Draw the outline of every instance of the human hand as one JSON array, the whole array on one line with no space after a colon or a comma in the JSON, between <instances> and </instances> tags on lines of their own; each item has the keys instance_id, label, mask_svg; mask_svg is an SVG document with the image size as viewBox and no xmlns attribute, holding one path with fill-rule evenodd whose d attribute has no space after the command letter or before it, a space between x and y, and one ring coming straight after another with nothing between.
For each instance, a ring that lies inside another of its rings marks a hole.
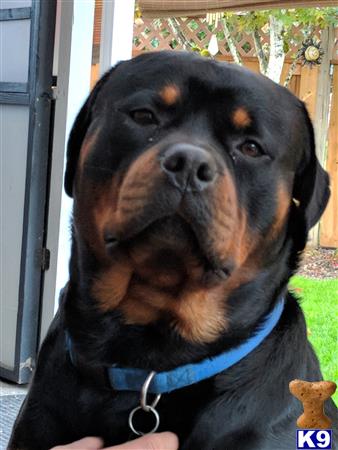
<instances>
[{"instance_id":1,"label":"human hand","mask_svg":"<svg viewBox=\"0 0 338 450\"><path fill-rule=\"evenodd\" d=\"M107 450L177 450L179 445L177 436L175 434L168 432L149 434L135 440L119 445L102 449L103 444L101 438L92 437L88 437L67 445L57 446L50 450L100 450L98 449Z\"/></svg>"}]
</instances>

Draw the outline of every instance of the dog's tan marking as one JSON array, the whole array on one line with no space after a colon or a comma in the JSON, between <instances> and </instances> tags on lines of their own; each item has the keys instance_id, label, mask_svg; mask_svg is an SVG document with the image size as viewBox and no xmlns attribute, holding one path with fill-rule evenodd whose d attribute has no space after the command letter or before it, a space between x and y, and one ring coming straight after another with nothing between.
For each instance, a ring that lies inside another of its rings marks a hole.
<instances>
[{"instance_id":1,"label":"dog's tan marking","mask_svg":"<svg viewBox=\"0 0 338 450\"><path fill-rule=\"evenodd\" d=\"M180 90L178 86L174 84L173 84L165 86L160 92L160 95L164 102L169 106L171 106L176 103L179 99L181 95L181 94Z\"/></svg>"},{"instance_id":2,"label":"dog's tan marking","mask_svg":"<svg viewBox=\"0 0 338 450\"><path fill-rule=\"evenodd\" d=\"M224 286L219 286L212 289L208 289L199 288L191 292L188 290L181 295L178 301L174 302L170 305L170 309L173 315L173 321L176 331L183 337L189 341L201 343L208 343L216 340L227 327L226 313L225 309Z\"/></svg>"},{"instance_id":3,"label":"dog's tan marking","mask_svg":"<svg viewBox=\"0 0 338 450\"><path fill-rule=\"evenodd\" d=\"M156 257L152 252L152 245L156 246L156 243L143 242L130 249L130 256L135 265L135 270L140 277L148 282L151 282L152 286L166 288L164 287L173 288L183 282L186 277L185 264L182 264L179 258L175 261L168 261L168 257L160 251ZM157 252L157 247L153 248L153 253ZM162 266L165 262L165 268Z\"/></svg>"},{"instance_id":4,"label":"dog's tan marking","mask_svg":"<svg viewBox=\"0 0 338 450\"><path fill-rule=\"evenodd\" d=\"M168 306L173 300L172 296L150 285L139 282L132 282L127 295L119 308L122 312L124 317L125 323L130 324L139 324L143 325L155 322L158 319L163 316L163 312L167 310Z\"/></svg>"},{"instance_id":5,"label":"dog's tan marking","mask_svg":"<svg viewBox=\"0 0 338 450\"><path fill-rule=\"evenodd\" d=\"M158 162L156 157L157 153L157 149L151 149L139 157L131 166L121 183L120 174L117 174L109 180L102 184L95 184L89 181L83 182L78 190L77 201L79 205L78 211L80 211L78 222L82 228L87 241L91 243L91 247L98 256L99 249L102 258L105 252L103 239L105 231L109 230L117 235L122 232L131 220L144 213L144 209L156 188L161 173Z\"/></svg>"},{"instance_id":6,"label":"dog's tan marking","mask_svg":"<svg viewBox=\"0 0 338 450\"><path fill-rule=\"evenodd\" d=\"M98 135L99 131L99 129L97 129L88 136L86 137L85 138L80 150L79 163L80 170L82 171L84 164L88 157L94 145Z\"/></svg>"},{"instance_id":7,"label":"dog's tan marking","mask_svg":"<svg viewBox=\"0 0 338 450\"><path fill-rule=\"evenodd\" d=\"M162 269L157 269L153 267L144 266L143 268L138 268L138 273L143 279L147 280L151 280L153 286L161 288L173 288L177 286L182 283L185 273L184 271L180 272L176 270L172 270L168 269L165 271L160 270Z\"/></svg>"},{"instance_id":8,"label":"dog's tan marking","mask_svg":"<svg viewBox=\"0 0 338 450\"><path fill-rule=\"evenodd\" d=\"M82 234L96 256L106 264L111 264L111 258L107 253L104 240L105 232L110 230L111 225L114 220L114 212L116 207L119 189L119 178L117 173L112 179L105 181L102 185L88 181L82 186L80 198L81 206L80 208L81 214L80 220L77 221L80 225L82 229Z\"/></svg>"},{"instance_id":9,"label":"dog's tan marking","mask_svg":"<svg viewBox=\"0 0 338 450\"><path fill-rule=\"evenodd\" d=\"M107 254L105 248L103 237L103 232L105 223L113 213L112 204L113 203L111 191L115 189L115 180L108 180L101 184L99 184L89 179L84 183L79 176L79 182L76 186L77 193L75 198L74 207L74 221L76 233L86 242L98 259L104 263L111 262L110 258L107 259Z\"/></svg>"},{"instance_id":10,"label":"dog's tan marking","mask_svg":"<svg viewBox=\"0 0 338 450\"><path fill-rule=\"evenodd\" d=\"M141 303L148 305L154 308L158 311L163 311L168 309L168 305L173 301L174 297L171 293L160 289L152 285L141 282L134 282L131 287L128 293L132 298L136 299Z\"/></svg>"},{"instance_id":11,"label":"dog's tan marking","mask_svg":"<svg viewBox=\"0 0 338 450\"><path fill-rule=\"evenodd\" d=\"M106 311L115 309L122 301L126 295L132 275L132 266L129 260L125 257L121 256L110 268L101 273L97 279L93 281L92 290L92 294L99 302L102 310Z\"/></svg>"},{"instance_id":12,"label":"dog's tan marking","mask_svg":"<svg viewBox=\"0 0 338 450\"><path fill-rule=\"evenodd\" d=\"M105 189L101 189L101 193L100 193L94 206L94 211L96 226L99 233L103 240L104 232L108 224L109 224L114 220L114 216L118 197L118 188L116 185L116 180L112 179L111 181Z\"/></svg>"},{"instance_id":13,"label":"dog's tan marking","mask_svg":"<svg viewBox=\"0 0 338 450\"><path fill-rule=\"evenodd\" d=\"M210 199L211 214L210 235L212 239L212 247L214 252L218 255L222 256L228 254L228 249L233 239L234 232L237 232L238 227L237 196L235 188L231 178L227 172L218 177L217 183L214 188Z\"/></svg>"},{"instance_id":14,"label":"dog's tan marking","mask_svg":"<svg viewBox=\"0 0 338 450\"><path fill-rule=\"evenodd\" d=\"M235 186L231 177L226 171L219 178L210 198L209 202L212 212L212 217L209 234L211 238L210 245L214 253L218 255L221 260L230 255L235 265L239 267L244 263L255 241L255 237L248 227L246 213L239 205Z\"/></svg>"},{"instance_id":15,"label":"dog's tan marking","mask_svg":"<svg viewBox=\"0 0 338 450\"><path fill-rule=\"evenodd\" d=\"M149 285L138 284L134 284L119 307L123 314L126 324L149 324L160 318L172 316L172 324L178 333L187 340L193 342L211 342L217 339L221 332L225 330L227 325L224 302L224 287L220 286L209 290L196 287L191 292L189 287L181 294L176 295L164 292Z\"/></svg>"},{"instance_id":16,"label":"dog's tan marking","mask_svg":"<svg viewBox=\"0 0 338 450\"><path fill-rule=\"evenodd\" d=\"M125 323L129 325L135 324L142 325L146 325L154 322L159 319L160 315L160 311L154 307L146 303L140 302L138 297L134 297L130 296L122 303L120 309L123 314Z\"/></svg>"},{"instance_id":17,"label":"dog's tan marking","mask_svg":"<svg viewBox=\"0 0 338 450\"><path fill-rule=\"evenodd\" d=\"M160 165L157 157L159 149L151 148L139 157L131 166L125 176L120 189L116 210L114 216L114 220L117 231L123 231L124 226L131 220L144 213L144 208L149 204L149 200L156 190L164 176L160 169Z\"/></svg>"},{"instance_id":18,"label":"dog's tan marking","mask_svg":"<svg viewBox=\"0 0 338 450\"><path fill-rule=\"evenodd\" d=\"M278 184L276 196L277 203L275 215L273 224L271 228L271 238L275 238L281 230L286 221L288 214L291 202L291 196L287 191L284 183L280 182Z\"/></svg>"},{"instance_id":19,"label":"dog's tan marking","mask_svg":"<svg viewBox=\"0 0 338 450\"><path fill-rule=\"evenodd\" d=\"M251 124L252 120L247 110L243 107L238 107L233 113L231 118L234 125L238 128L245 128L249 126Z\"/></svg>"}]
</instances>

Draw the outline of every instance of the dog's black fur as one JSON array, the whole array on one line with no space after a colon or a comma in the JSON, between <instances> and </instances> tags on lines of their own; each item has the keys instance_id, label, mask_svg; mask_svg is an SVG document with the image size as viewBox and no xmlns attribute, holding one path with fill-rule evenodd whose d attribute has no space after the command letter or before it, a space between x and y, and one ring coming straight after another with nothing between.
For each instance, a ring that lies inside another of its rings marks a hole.
<instances>
[{"instance_id":1,"label":"dog's black fur","mask_svg":"<svg viewBox=\"0 0 338 450\"><path fill-rule=\"evenodd\" d=\"M183 450L278 450L295 448L296 419L301 413L301 405L289 392L288 383L295 378L311 381L322 379L317 359L307 339L304 317L297 299L287 291L288 280L295 271L309 231L323 213L329 197L328 177L316 159L312 126L303 103L285 89L265 78L237 66L217 62L186 53L164 52L144 55L117 65L99 81L77 117L69 141L65 188L74 199L70 280L62 294L59 311L42 346L30 390L15 424L10 444L11 449L46 449L90 435L103 437L106 446L121 443L132 438L128 425L128 415L139 403L139 392L114 392L107 379L106 368L113 364L162 371L216 355L239 344L252 335L282 293L286 295L285 309L276 327L258 348L234 366L212 378L162 396L157 408L161 418L160 430L177 432ZM72 364L65 342L65 329L73 341L75 360ZM326 406L327 414L334 420L335 406L330 400ZM142 416L138 427L147 427Z\"/></svg>"}]
</instances>

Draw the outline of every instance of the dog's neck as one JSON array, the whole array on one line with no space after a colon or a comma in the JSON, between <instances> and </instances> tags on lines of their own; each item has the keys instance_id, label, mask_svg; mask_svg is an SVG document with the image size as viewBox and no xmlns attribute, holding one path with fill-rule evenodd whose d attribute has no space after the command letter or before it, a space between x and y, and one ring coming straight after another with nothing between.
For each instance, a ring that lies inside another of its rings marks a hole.
<instances>
[{"instance_id":1,"label":"dog's neck","mask_svg":"<svg viewBox=\"0 0 338 450\"><path fill-rule=\"evenodd\" d=\"M231 313L231 327L216 340L207 344L190 342L179 336L169 325L165 319L161 319L157 322L146 325L131 325L125 324L121 312L117 310L108 311L104 312L98 308L96 301L88 292L89 280L71 280L69 284L70 296L65 306L67 327L73 338L77 351L82 354L88 363L100 361L105 366L117 363L126 366L131 366L160 371L167 370L177 366L202 359L210 355L216 355L239 344L248 337L248 333L272 307L280 294L285 288L289 274L278 272L283 265L276 262L268 269L262 272L252 281L242 285L233 290L227 301L227 308ZM260 301L264 293L265 302Z\"/></svg>"},{"instance_id":2,"label":"dog's neck","mask_svg":"<svg viewBox=\"0 0 338 450\"><path fill-rule=\"evenodd\" d=\"M148 387L148 392L156 394L168 393L200 382L208 379L228 369L239 362L253 351L267 338L277 325L284 311L285 303L285 298L283 294L279 299L277 303L272 310L262 321L251 336L240 345L233 349L228 350L216 356L207 358L196 363L185 364L168 371L162 371L158 373L149 369L143 369L127 367L120 367L115 364L107 368L108 377L114 390L123 391L130 391L141 392L143 386L148 378L151 377L151 383ZM67 351L74 366L78 366L78 358L73 343L72 339L67 330L65 334Z\"/></svg>"},{"instance_id":3,"label":"dog's neck","mask_svg":"<svg viewBox=\"0 0 338 450\"><path fill-rule=\"evenodd\" d=\"M78 351L85 356L86 361L99 361L105 365L118 364L162 371L184 364L202 359L209 355L216 355L241 343L276 303L279 296L287 290L287 283L297 264L299 251L302 247L302 243L296 247L294 233L286 230L287 239L283 238L269 250L269 258L264 258L268 263L251 277L249 267L242 267L234 277L224 280L222 286L225 321L226 325L216 337L208 341L188 339L172 326L172 316L165 311L148 323L128 323L122 308L105 309L93 290L93 284L101 275L104 270L97 271L97 262L89 250L74 239L73 246L69 287L69 301L65 301L66 324ZM157 297L158 289L148 291L147 301L155 305L164 299ZM208 307L202 310L201 324L210 320L211 311ZM114 288L119 279L113 279L119 269L118 264L115 273L114 269L109 273L113 280L111 287ZM131 308L138 309L138 298L134 296ZM171 301L175 304L177 300L174 295ZM195 298L196 302L201 299ZM202 301L201 307L205 306Z\"/></svg>"}]
</instances>

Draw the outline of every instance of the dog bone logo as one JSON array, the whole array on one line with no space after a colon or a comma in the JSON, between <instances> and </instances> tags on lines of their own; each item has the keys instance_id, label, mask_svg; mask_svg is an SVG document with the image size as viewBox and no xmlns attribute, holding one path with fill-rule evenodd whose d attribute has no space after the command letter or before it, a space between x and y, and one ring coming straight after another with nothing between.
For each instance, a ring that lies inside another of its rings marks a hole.
<instances>
[{"instance_id":1,"label":"dog bone logo","mask_svg":"<svg viewBox=\"0 0 338 450\"><path fill-rule=\"evenodd\" d=\"M332 422L324 413L324 402L333 395L336 390L337 386L334 382L328 381L310 382L299 380L294 380L289 383L290 392L298 399L302 402L304 411L302 415L297 420L297 426L302 429L327 429L331 428Z\"/></svg>"}]
</instances>

